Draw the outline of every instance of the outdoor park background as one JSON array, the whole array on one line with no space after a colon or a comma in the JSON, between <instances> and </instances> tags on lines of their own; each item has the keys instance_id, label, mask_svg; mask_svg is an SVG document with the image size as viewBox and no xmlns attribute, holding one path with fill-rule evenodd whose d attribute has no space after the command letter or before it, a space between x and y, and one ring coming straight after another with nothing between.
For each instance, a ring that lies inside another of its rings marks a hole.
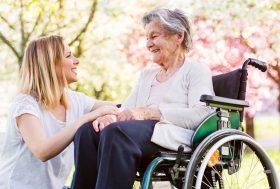
<instances>
[{"instance_id":1,"label":"outdoor park background","mask_svg":"<svg viewBox=\"0 0 280 189\"><path fill-rule=\"evenodd\" d=\"M261 145L266 148L277 168L277 172L280 173L280 121L279 117L280 107L279 103L280 99L279 91L280 87L280 4L279 0L174 0L59 0L19 0L15 1L7 0L0 0L0 148L5 132L5 127L10 105L15 95L19 68L21 64L25 46L30 40L44 35L55 34L62 35L71 46L72 51L80 58L79 75L79 82L69 87L75 90L81 91L95 98L120 102L128 95L137 78L140 71L151 63L149 55L145 47L145 33L140 21L143 14L156 7L179 8L185 11L192 20L193 38L193 49L188 55L188 59L209 65L213 71L213 75L239 68L247 57L257 58L268 63L269 67L265 74L255 69L249 69L249 84L247 99L252 106L246 110L245 124L250 134L254 136Z\"/></svg>"}]
</instances>

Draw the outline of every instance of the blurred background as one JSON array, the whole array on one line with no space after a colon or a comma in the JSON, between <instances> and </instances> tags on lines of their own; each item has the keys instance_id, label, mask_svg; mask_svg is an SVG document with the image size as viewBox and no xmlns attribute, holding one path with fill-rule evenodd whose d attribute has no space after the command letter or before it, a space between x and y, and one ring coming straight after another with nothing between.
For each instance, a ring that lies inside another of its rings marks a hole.
<instances>
[{"instance_id":1,"label":"blurred background","mask_svg":"<svg viewBox=\"0 0 280 189\"><path fill-rule=\"evenodd\" d=\"M69 44L74 54L80 58L79 75L79 82L69 87L75 90L81 91L97 99L110 100L120 103L127 97L136 81L138 73L145 67L152 63L145 47L146 38L140 17L146 12L157 7L179 8L186 12L192 22L193 36L194 41L193 48L188 55L188 59L208 65L212 69L213 75L229 71L240 67L245 60L250 57L259 59L268 63L269 67L265 74L255 69L249 69L249 86L246 99L250 102L251 107L246 110L244 125L248 133L252 136L266 149L280 173L280 120L279 116L280 108L280 4L279 0L171 0L83 0L0 0L0 147L5 133L5 127L9 108L17 90L18 73L21 65L25 46L29 41L38 37L53 34L62 35Z\"/></svg>"}]
</instances>

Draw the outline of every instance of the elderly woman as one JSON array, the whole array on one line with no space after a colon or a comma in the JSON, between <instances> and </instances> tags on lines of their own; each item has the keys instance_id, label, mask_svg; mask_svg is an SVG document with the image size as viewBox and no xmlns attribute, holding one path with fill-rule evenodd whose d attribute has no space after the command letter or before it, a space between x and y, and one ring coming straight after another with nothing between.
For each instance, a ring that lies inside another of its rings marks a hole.
<instances>
[{"instance_id":1,"label":"elderly woman","mask_svg":"<svg viewBox=\"0 0 280 189\"><path fill-rule=\"evenodd\" d=\"M146 14L142 19L146 31L147 41L147 49L152 53L153 61L157 66L143 71L141 75L138 83L131 94L122 105L123 111L117 116L106 116L100 117L92 123L86 124L78 130L74 139L75 149L75 162L76 170L73 183L73 188L90 189L88 188L105 189L128 189L132 188L137 170L138 170L142 160L152 155L162 149L177 150L179 145L184 145L186 152L190 150L190 143L194 130L203 119L211 113L211 110L199 101L201 94L206 94L213 95L213 90L211 76L209 69L204 65L187 61L186 52L190 49L191 43L191 31L190 24L186 16L180 10L156 9Z\"/></svg>"}]
</instances>

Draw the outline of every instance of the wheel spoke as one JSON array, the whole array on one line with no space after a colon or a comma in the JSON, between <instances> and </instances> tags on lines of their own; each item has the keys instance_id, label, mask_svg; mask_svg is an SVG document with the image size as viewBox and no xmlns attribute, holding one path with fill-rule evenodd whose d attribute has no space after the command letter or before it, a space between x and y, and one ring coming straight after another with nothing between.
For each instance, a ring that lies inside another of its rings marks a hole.
<instances>
[{"instance_id":1,"label":"wheel spoke","mask_svg":"<svg viewBox=\"0 0 280 189\"><path fill-rule=\"evenodd\" d=\"M196 181L191 188L202 186L213 187L217 185L217 188L222 189L249 189L258 187L259 188L272 188L276 185L274 181L276 177L276 172L269 158L263 149L252 139L244 135L240 134L241 135L232 135L221 138L209 144L205 143L204 145L197 149L198 154L195 168L199 167L192 175L194 180ZM220 152L219 162L211 168L209 164L209 161L212 156L218 149ZM211 171L213 177L208 176L208 171ZM199 150L203 150L201 152L199 155Z\"/></svg>"},{"instance_id":2,"label":"wheel spoke","mask_svg":"<svg viewBox=\"0 0 280 189\"><path fill-rule=\"evenodd\" d=\"M202 182L206 184L205 185L209 186L210 188L212 185L212 183L208 180L206 176L204 174L203 178L204 177L208 183L207 185L204 181ZM209 184L210 185L208 185L208 184Z\"/></svg>"},{"instance_id":3,"label":"wheel spoke","mask_svg":"<svg viewBox=\"0 0 280 189\"><path fill-rule=\"evenodd\" d=\"M260 179L256 182L250 186L245 189L247 189L251 188L251 187L260 182L264 180L265 179L267 178L265 177L261 179Z\"/></svg>"},{"instance_id":4,"label":"wheel spoke","mask_svg":"<svg viewBox=\"0 0 280 189\"><path fill-rule=\"evenodd\" d=\"M249 173L248 179L249 178L250 178L251 175L257 166L256 165L260 162L258 158L252 169ZM247 184L245 185L245 189L246 188L249 182L247 182ZM248 180L247 178L246 180ZM254 155L253 156L254 158ZM257 175L258 175L258 174L257 173Z\"/></svg>"}]
</instances>

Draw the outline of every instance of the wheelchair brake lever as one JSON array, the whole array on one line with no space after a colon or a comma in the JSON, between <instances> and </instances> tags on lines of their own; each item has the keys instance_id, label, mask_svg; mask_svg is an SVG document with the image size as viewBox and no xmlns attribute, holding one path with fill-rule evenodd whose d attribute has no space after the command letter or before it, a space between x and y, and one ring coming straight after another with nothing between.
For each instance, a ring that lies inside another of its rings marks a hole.
<instances>
[{"instance_id":1,"label":"wheelchair brake lever","mask_svg":"<svg viewBox=\"0 0 280 189\"><path fill-rule=\"evenodd\" d=\"M178 154L176 155L176 159L175 164L178 164L179 165L183 156L184 150L184 146L182 145L181 144L178 148Z\"/></svg>"},{"instance_id":2,"label":"wheelchair brake lever","mask_svg":"<svg viewBox=\"0 0 280 189\"><path fill-rule=\"evenodd\" d=\"M178 154L177 152L175 163L171 170L172 179L175 181L176 177L177 179L179 175L179 169L178 169L180 165L183 155L184 151L184 149L183 145L180 145L178 148Z\"/></svg>"}]
</instances>

